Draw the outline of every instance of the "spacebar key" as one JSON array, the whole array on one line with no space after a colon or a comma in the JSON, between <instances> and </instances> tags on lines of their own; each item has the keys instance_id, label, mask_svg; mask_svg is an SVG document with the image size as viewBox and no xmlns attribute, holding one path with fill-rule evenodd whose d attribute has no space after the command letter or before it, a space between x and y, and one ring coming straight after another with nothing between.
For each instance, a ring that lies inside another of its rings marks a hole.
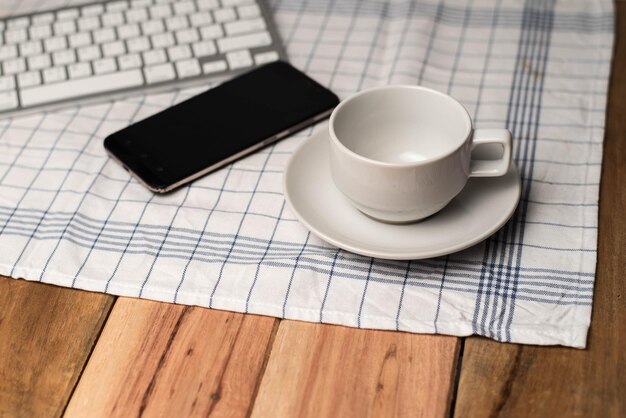
<instances>
[{"instance_id":1,"label":"spacebar key","mask_svg":"<svg viewBox=\"0 0 626 418\"><path fill-rule=\"evenodd\" d=\"M78 79L41 86L21 89L20 96L22 106L26 107L43 104L56 102L83 96L101 93L113 92L117 90L144 85L144 80L141 71L137 69L110 74L91 76L87 78Z\"/></svg>"}]
</instances>

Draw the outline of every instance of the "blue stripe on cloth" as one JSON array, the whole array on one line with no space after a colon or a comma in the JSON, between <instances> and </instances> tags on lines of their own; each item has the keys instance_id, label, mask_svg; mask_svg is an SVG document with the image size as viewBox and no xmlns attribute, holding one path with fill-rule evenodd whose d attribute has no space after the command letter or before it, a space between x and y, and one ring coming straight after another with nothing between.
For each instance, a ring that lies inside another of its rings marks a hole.
<instances>
[{"instance_id":1,"label":"blue stripe on cloth","mask_svg":"<svg viewBox=\"0 0 626 418\"><path fill-rule=\"evenodd\" d=\"M163 238L159 244L159 246L154 255L148 271L145 278L141 284L139 293L138 297L142 297L144 289L154 270L155 265L159 257L162 253L164 247L170 234L174 223L180 212L180 210L184 205L188 198L191 188L186 188L184 197L180 206L176 210L168 226L165 234Z\"/></svg>"},{"instance_id":2,"label":"blue stripe on cloth","mask_svg":"<svg viewBox=\"0 0 626 418\"><path fill-rule=\"evenodd\" d=\"M98 242L112 246L112 251L122 252L129 247L134 247L138 249L156 249L158 244L164 236L164 232L155 232L151 225L144 225L138 224L130 230L118 229L113 231L108 225L106 230L116 232L116 234L107 234L99 231L97 226L92 226L88 229L77 227L72 227L71 223L67 233L86 242L90 242L99 236L119 240L117 241L100 239ZM199 249L204 249L212 251L226 251L232 240L232 235L208 234L202 231L180 231L191 235L169 233L170 237L178 241L169 241L167 250L181 253L189 256ZM268 241L239 235L239 241L247 241L238 243L236 251L243 255L249 255L256 260L256 255L260 255L260 249L266 245ZM289 256L302 253L301 244L294 242L274 241L271 247L272 253L278 256ZM532 269L533 272L542 271L549 272L553 274L562 274L579 276L584 274L593 278L593 272L583 273L577 271ZM333 258L325 247L312 245L305 247L308 253ZM124 234L127 233L140 232L141 237L138 242L128 244ZM460 264L463 271L478 271L469 267L471 260L462 261L457 259L456 262ZM34 235L34 239L57 239L56 235L50 236L45 236L44 227L40 227L41 236ZM498 268L505 269L509 267L504 264L498 264ZM355 257L351 262L358 262L365 259ZM558 248L556 250L572 251L574 249ZM421 261L419 265L428 265L428 261ZM63 230L58 228L55 233L60 234ZM402 271L398 266L395 271ZM147 238L154 235L155 239ZM78 233L71 233L72 229ZM39 225L45 225L44 221ZM172 231L178 228L171 228Z\"/></svg>"},{"instance_id":3,"label":"blue stripe on cloth","mask_svg":"<svg viewBox=\"0 0 626 418\"><path fill-rule=\"evenodd\" d=\"M530 128L534 130L529 136L535 139L527 149L528 152L525 157L531 160L524 164L528 166L528 172L526 175L522 174L522 179L528 179L533 180L533 167L532 160L536 154L536 148L538 133L539 121L541 117L541 111L542 95L544 90L545 74L548 59L554 21L554 8L556 4L555 0L551 1L545 2L547 19L541 33L545 38L543 41L544 46L543 55L535 68L540 68L538 73L539 77L535 71L531 72L537 85L538 96L537 103L534 107L536 110L534 120L529 118L529 122ZM513 317L515 308L515 298L518 291L519 279L519 272L521 264L522 250L521 244L519 247L513 284L510 298L508 302L509 306L509 312L505 327L506 334L505 338L499 333L497 337L501 339L503 338L507 341L511 341L511 321ZM525 232L524 223L527 216L529 204L529 199L531 188L532 180L527 186L521 202L521 208L519 211L522 222L515 225L519 228L519 239L520 245L524 240ZM500 319L498 326L499 331L503 326L504 314ZM582 247L579 251L586 251Z\"/></svg>"},{"instance_id":4,"label":"blue stripe on cloth","mask_svg":"<svg viewBox=\"0 0 626 418\"><path fill-rule=\"evenodd\" d=\"M232 171L232 165L228 167L221 189L212 207L208 212L201 230L195 243L192 251L188 258L182 273L180 281L176 287L176 289L173 301L175 304L177 301L178 294L184 282L189 266L194 259L203 241L208 224L219 203L224 191L230 175Z\"/></svg>"},{"instance_id":5,"label":"blue stripe on cloth","mask_svg":"<svg viewBox=\"0 0 626 418\"><path fill-rule=\"evenodd\" d=\"M395 320L395 329L396 331L400 330L400 316L402 309L404 298L405 291L411 268L411 260L407 264L406 270L402 284L402 287L399 300L398 307Z\"/></svg>"},{"instance_id":6,"label":"blue stripe on cloth","mask_svg":"<svg viewBox=\"0 0 626 418\"><path fill-rule=\"evenodd\" d=\"M516 125L519 138L537 138L528 133L533 119L537 114L532 114L535 109L536 90L538 83L538 79L535 68L539 65L537 61L541 60L544 31L541 23L529 18L529 38L527 44L527 51L521 55L518 64L521 68L520 75L522 81L518 84L516 109L514 121ZM502 326L502 319L506 316L506 311L509 306L509 293L511 281L515 282L515 270L513 274L507 275L502 287L496 284L496 292L503 292L505 297L502 301L494 297L490 320L487 331L489 335L501 338ZM522 195L530 186L524 176L528 169L532 166L532 162L527 159L527 152L530 146L534 145L535 141L527 141L517 147L516 158L524 158L524 162L519 165L522 178ZM506 241L494 237L494 243L500 248L501 254L500 264L504 261L504 257L507 247L511 249L508 255L508 264L513 264L515 255L517 250L517 263L521 259L523 238L523 234L519 239L519 243L515 242L510 246L505 246ZM521 230L519 222L510 224L511 228L504 229L508 234L504 236L514 238ZM527 8L542 7L541 3L531 1L527 3ZM517 217L523 219L518 206Z\"/></svg>"},{"instance_id":7,"label":"blue stripe on cloth","mask_svg":"<svg viewBox=\"0 0 626 418\"><path fill-rule=\"evenodd\" d=\"M240 219L237 230L231 244L223 263L222 264L217 278L211 292L208 306L212 308L212 302L223 276L224 268L227 264L232 253L235 248L239 236L247 215L250 209L256 193L252 193L249 199L245 210ZM275 144L270 147L270 152L266 156L263 165L263 170L266 166L271 156L271 150L275 149ZM262 171L258 174L254 190L257 190L263 174Z\"/></svg>"}]
</instances>

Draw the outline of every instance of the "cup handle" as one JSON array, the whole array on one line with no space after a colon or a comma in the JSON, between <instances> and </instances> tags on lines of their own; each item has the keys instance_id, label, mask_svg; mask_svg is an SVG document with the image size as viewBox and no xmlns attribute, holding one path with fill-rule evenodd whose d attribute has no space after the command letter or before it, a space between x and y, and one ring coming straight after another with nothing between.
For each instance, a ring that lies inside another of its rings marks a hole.
<instances>
[{"instance_id":1,"label":"cup handle","mask_svg":"<svg viewBox=\"0 0 626 418\"><path fill-rule=\"evenodd\" d=\"M470 177L492 177L503 176L508 172L511 161L511 150L512 146L511 133L506 129L475 129L473 135L471 150L473 150L478 146L485 144L498 143L503 146L503 154L501 158L497 160L478 160L472 159L470 166Z\"/></svg>"}]
</instances>

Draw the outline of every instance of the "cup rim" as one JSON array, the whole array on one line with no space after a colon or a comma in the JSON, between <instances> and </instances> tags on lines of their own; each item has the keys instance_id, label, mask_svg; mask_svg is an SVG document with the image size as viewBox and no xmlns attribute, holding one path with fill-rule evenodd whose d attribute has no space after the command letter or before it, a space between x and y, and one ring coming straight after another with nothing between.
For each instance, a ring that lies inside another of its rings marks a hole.
<instances>
[{"instance_id":1,"label":"cup rim","mask_svg":"<svg viewBox=\"0 0 626 418\"><path fill-rule=\"evenodd\" d=\"M411 167L416 167L430 164L437 161L443 160L456 152L464 146L474 129L471 117L463 104L450 95L431 88L421 86L397 84L374 87L356 93L339 103L332 112L330 117L328 130L331 141L344 152L357 159L367 163L383 167L396 167L400 168ZM411 162L400 162L396 163L381 161L366 157L351 150L338 139L335 133L334 125L338 112L349 103L361 96L378 90L417 90L440 95L461 109L466 117L468 124L467 132L463 141L456 147L444 154L423 160Z\"/></svg>"}]
</instances>

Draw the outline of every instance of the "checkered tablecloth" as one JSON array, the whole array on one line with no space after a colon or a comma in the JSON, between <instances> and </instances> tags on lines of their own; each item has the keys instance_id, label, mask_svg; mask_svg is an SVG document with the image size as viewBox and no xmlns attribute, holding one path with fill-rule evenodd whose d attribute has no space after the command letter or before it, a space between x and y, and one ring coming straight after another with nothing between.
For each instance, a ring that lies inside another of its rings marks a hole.
<instances>
[{"instance_id":1,"label":"checkered tablecloth","mask_svg":"<svg viewBox=\"0 0 626 418\"><path fill-rule=\"evenodd\" d=\"M270 6L292 63L343 97L370 86L396 83L425 85L453 95L469 109L477 127L508 127L514 136L514 157L522 175L522 197L515 217L490 239L462 252L423 261L398 262L362 257L337 249L310 234L286 208L281 189L281 174L293 150L311 135L310 129L240 161L170 195L152 195L103 153L104 136L200 91L196 89L132 97L115 102L0 120L0 274L100 292L346 326L458 335L480 334L500 341L584 347L590 320L597 250L598 201L607 90L613 40L613 10L611 0L425 0L415 1L273 0ZM0 9L11 13L63 4L56 1L2 0Z\"/></svg>"}]
</instances>

